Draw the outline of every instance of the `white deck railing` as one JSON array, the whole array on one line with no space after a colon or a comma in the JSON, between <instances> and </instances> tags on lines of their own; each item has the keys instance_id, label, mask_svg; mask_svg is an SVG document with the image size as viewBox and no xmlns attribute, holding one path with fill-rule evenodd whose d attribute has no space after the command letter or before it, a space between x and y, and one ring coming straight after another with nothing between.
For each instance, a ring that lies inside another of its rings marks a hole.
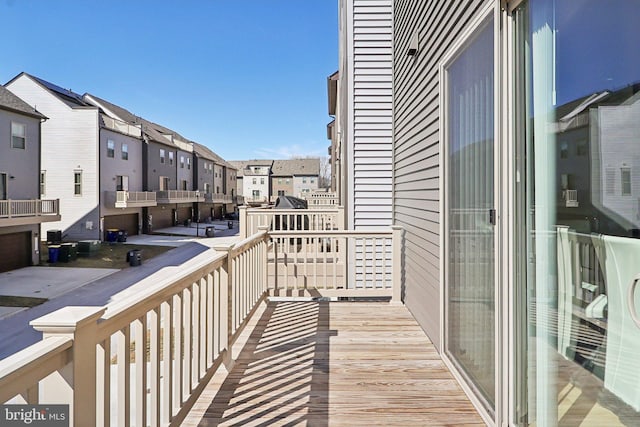
<instances>
[{"instance_id":1,"label":"white deck railing","mask_svg":"<svg viewBox=\"0 0 640 427\"><path fill-rule=\"evenodd\" d=\"M59 200L45 200L35 199L33 200L0 200L0 218L9 218L26 217L50 215L59 215Z\"/></svg>"},{"instance_id":2,"label":"white deck railing","mask_svg":"<svg viewBox=\"0 0 640 427\"><path fill-rule=\"evenodd\" d=\"M272 230L326 231L327 230L344 230L344 208L340 206L322 208L320 209L275 209L271 208L265 209L240 207L239 211L240 229L240 237L247 236L257 233L259 226L267 226Z\"/></svg>"},{"instance_id":3,"label":"white deck railing","mask_svg":"<svg viewBox=\"0 0 640 427\"><path fill-rule=\"evenodd\" d=\"M303 198L307 200L309 208L311 209L319 207L320 208L324 208L332 206L338 206L340 203L339 199L336 193L329 192L325 192L321 193L307 193L303 194Z\"/></svg>"},{"instance_id":4,"label":"white deck railing","mask_svg":"<svg viewBox=\"0 0 640 427\"><path fill-rule=\"evenodd\" d=\"M162 191L157 191L156 197L157 203L170 203L189 202L204 201L204 197L200 198L200 195L198 191L178 190L166 190Z\"/></svg>"},{"instance_id":5,"label":"white deck railing","mask_svg":"<svg viewBox=\"0 0 640 427\"><path fill-rule=\"evenodd\" d=\"M66 307L33 321L34 328L43 332L43 340L15 354L0 362L0 402L11 401L38 404L70 404L71 425L83 426L178 425L190 409L206 383L220 366L231 362L229 348L236 339L252 311L266 295L266 259L268 238L265 230L235 245L216 248L217 254L210 252L189 267L167 267L171 270L158 277L148 277L141 291L103 307Z\"/></svg>"},{"instance_id":6,"label":"white deck railing","mask_svg":"<svg viewBox=\"0 0 640 427\"><path fill-rule=\"evenodd\" d=\"M233 245L221 245L196 257L188 265L167 267L134 285L137 292L122 296L104 307L66 307L30 322L32 326L43 333L43 340L0 362L0 403L70 404L71 425L83 426L180 425L213 374L223 365L230 369L234 361L230 350L252 314L269 292L281 295L297 291L308 291L312 295L351 296L390 296L392 301L399 302L401 297L402 251L402 228L396 227L392 231L372 232L354 231L270 232L265 225L254 235ZM343 281L350 268L356 269L362 280L351 283Z\"/></svg>"}]
</instances>

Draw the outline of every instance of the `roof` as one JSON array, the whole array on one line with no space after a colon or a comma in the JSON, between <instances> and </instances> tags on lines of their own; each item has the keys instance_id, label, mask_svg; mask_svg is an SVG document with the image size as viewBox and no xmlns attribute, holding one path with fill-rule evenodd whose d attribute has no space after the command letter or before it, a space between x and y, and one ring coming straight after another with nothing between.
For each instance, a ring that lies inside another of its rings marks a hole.
<instances>
[{"instance_id":1,"label":"roof","mask_svg":"<svg viewBox=\"0 0 640 427\"><path fill-rule=\"evenodd\" d=\"M72 108L96 108L95 106L85 101L81 95L74 92L70 89L66 89L40 78L23 72L12 79L9 83L23 75L29 77L60 100L62 102Z\"/></svg>"},{"instance_id":2,"label":"roof","mask_svg":"<svg viewBox=\"0 0 640 427\"><path fill-rule=\"evenodd\" d=\"M8 89L1 85L0 86L0 108L2 109L29 116L42 119L46 119L46 117L40 113Z\"/></svg>"},{"instance_id":3,"label":"roof","mask_svg":"<svg viewBox=\"0 0 640 427\"><path fill-rule=\"evenodd\" d=\"M254 159L255 160L239 161L228 161L238 172L237 177L256 175L248 169L251 166L269 167L271 168L273 164L274 160Z\"/></svg>"},{"instance_id":4,"label":"roof","mask_svg":"<svg viewBox=\"0 0 640 427\"><path fill-rule=\"evenodd\" d=\"M85 93L83 99L93 100L101 109L106 110L121 120L134 125L141 125L144 135L150 140L169 146L176 147L172 142L161 133L158 129L162 127L139 116L135 115L127 110L92 94Z\"/></svg>"},{"instance_id":5,"label":"roof","mask_svg":"<svg viewBox=\"0 0 640 427\"><path fill-rule=\"evenodd\" d=\"M194 151L198 157L202 157L224 166L231 169L236 169L236 167L231 164L214 152L207 147L201 144L195 142L193 143Z\"/></svg>"},{"instance_id":6,"label":"roof","mask_svg":"<svg viewBox=\"0 0 640 427\"><path fill-rule=\"evenodd\" d=\"M272 171L273 176L284 176L307 175L315 176L320 174L320 162L319 158L309 158L307 159L274 160Z\"/></svg>"}]
</instances>

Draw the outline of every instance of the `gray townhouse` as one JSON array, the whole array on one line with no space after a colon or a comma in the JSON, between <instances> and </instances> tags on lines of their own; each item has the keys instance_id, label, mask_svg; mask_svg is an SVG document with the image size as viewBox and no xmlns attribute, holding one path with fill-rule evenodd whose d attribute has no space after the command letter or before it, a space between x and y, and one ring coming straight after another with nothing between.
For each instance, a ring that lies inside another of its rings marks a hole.
<instances>
[{"instance_id":1,"label":"gray townhouse","mask_svg":"<svg viewBox=\"0 0 640 427\"><path fill-rule=\"evenodd\" d=\"M196 165L194 171L194 190L199 192L201 201L198 216L201 220L208 219L221 219L228 213L234 212L236 203L235 176L237 172L235 168L206 146L193 142L193 163Z\"/></svg>"},{"instance_id":2,"label":"gray townhouse","mask_svg":"<svg viewBox=\"0 0 640 427\"><path fill-rule=\"evenodd\" d=\"M339 73L329 78L330 115L335 119L330 137L340 149L349 226L360 226L364 206L377 199L382 201L377 223L388 222L404 227L403 299L485 421L491 426L640 426L640 370L636 356L640 348L639 236L638 157L639 54L632 44L640 38L640 5L630 2L518 0L451 2L429 2L418 0L340 0ZM372 175L372 163L380 166Z\"/></svg>"},{"instance_id":3,"label":"gray townhouse","mask_svg":"<svg viewBox=\"0 0 640 427\"><path fill-rule=\"evenodd\" d=\"M271 170L271 201L275 201L279 195L287 195L302 198L313 191L317 191L319 187L320 161L317 157L307 159L274 160Z\"/></svg>"},{"instance_id":4,"label":"gray townhouse","mask_svg":"<svg viewBox=\"0 0 640 427\"><path fill-rule=\"evenodd\" d=\"M59 200L42 200L41 195L45 189L41 184L40 164L41 140L41 125L46 117L6 88L0 85L0 272L39 264L41 224L60 221Z\"/></svg>"}]
</instances>

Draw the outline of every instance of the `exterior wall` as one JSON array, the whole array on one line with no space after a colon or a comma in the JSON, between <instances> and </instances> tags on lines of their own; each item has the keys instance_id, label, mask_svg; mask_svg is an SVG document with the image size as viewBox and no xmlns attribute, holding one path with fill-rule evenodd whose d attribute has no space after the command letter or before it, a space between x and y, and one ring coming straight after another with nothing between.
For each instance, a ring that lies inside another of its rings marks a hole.
<instances>
[{"instance_id":1,"label":"exterior wall","mask_svg":"<svg viewBox=\"0 0 640 427\"><path fill-rule=\"evenodd\" d=\"M214 164L214 185L212 191L213 194L224 194L225 177L224 176L224 167L218 164Z\"/></svg>"},{"instance_id":2,"label":"exterior wall","mask_svg":"<svg viewBox=\"0 0 640 427\"><path fill-rule=\"evenodd\" d=\"M142 154L142 143L139 139L102 128L100 131L100 176L102 199L102 209L114 209L112 195L117 189L117 185L116 176L127 176L129 180L128 191L143 191ZM115 151L113 159L107 156L107 143L108 139L114 141ZM122 144L127 144L128 148L128 160L122 160Z\"/></svg>"},{"instance_id":3,"label":"exterior wall","mask_svg":"<svg viewBox=\"0 0 640 427\"><path fill-rule=\"evenodd\" d=\"M235 188L236 186L237 195L240 196L244 196L244 177L240 176L237 176L236 184Z\"/></svg>"},{"instance_id":4,"label":"exterior wall","mask_svg":"<svg viewBox=\"0 0 640 427\"><path fill-rule=\"evenodd\" d=\"M232 196L237 196L236 182L237 170L230 168L225 168L225 178L226 182L225 191L227 195Z\"/></svg>"},{"instance_id":5,"label":"exterior wall","mask_svg":"<svg viewBox=\"0 0 640 427\"><path fill-rule=\"evenodd\" d=\"M318 185L319 176L298 176L293 176L293 195L296 197L300 197L305 194L310 192L315 191L319 188Z\"/></svg>"},{"instance_id":6,"label":"exterior wall","mask_svg":"<svg viewBox=\"0 0 640 427\"><path fill-rule=\"evenodd\" d=\"M160 191L160 185L159 177L164 176L169 177L169 189L177 190L177 178L176 157L176 149L170 146L158 143L150 140L146 146L148 151L147 162L148 162L147 169L148 180L147 183L148 186L147 191ZM165 149L165 162L164 164L160 162L160 149ZM174 164L170 166L169 159L169 152L174 152Z\"/></svg>"},{"instance_id":7,"label":"exterior wall","mask_svg":"<svg viewBox=\"0 0 640 427\"><path fill-rule=\"evenodd\" d=\"M0 110L0 173L7 173L7 199L31 200L40 198L39 190L40 134L40 119ZM25 149L16 149L11 147L11 122L23 124L26 129L26 138Z\"/></svg>"},{"instance_id":8,"label":"exterior wall","mask_svg":"<svg viewBox=\"0 0 640 427\"><path fill-rule=\"evenodd\" d=\"M284 195L294 196L295 194L294 192L293 177L289 176L282 176L278 177L271 177L272 198L276 199L280 191L284 191Z\"/></svg>"},{"instance_id":9,"label":"exterior wall","mask_svg":"<svg viewBox=\"0 0 640 427\"><path fill-rule=\"evenodd\" d=\"M403 1L396 0L394 14L394 153L394 183L393 190L394 223L405 228L405 303L437 347L440 347L440 276L439 181L439 62L465 26L485 2L478 0L468 2L464 8L449 2L424 2L419 0ZM416 30L419 35L419 50L417 56L409 57L405 53Z\"/></svg>"},{"instance_id":10,"label":"exterior wall","mask_svg":"<svg viewBox=\"0 0 640 427\"><path fill-rule=\"evenodd\" d=\"M214 184L213 172L209 170L209 166L214 162L203 158L197 158L196 186L193 188L196 190L204 193L205 187L205 183L209 184L210 190L208 191L212 192L214 188L213 184Z\"/></svg>"},{"instance_id":11,"label":"exterior wall","mask_svg":"<svg viewBox=\"0 0 640 427\"><path fill-rule=\"evenodd\" d=\"M387 228L392 222L392 76L393 0L342 0L341 5L341 37L346 38L340 52L340 77L345 79L342 92L346 128L343 136L346 147L347 177L345 199L348 228Z\"/></svg>"},{"instance_id":12,"label":"exterior wall","mask_svg":"<svg viewBox=\"0 0 640 427\"><path fill-rule=\"evenodd\" d=\"M249 200L253 198L253 191L256 190L260 191L260 197L270 197L269 184L269 175L253 175L251 176L245 176L243 180L243 192L245 199ZM256 183L254 185L253 180L255 179Z\"/></svg>"},{"instance_id":13,"label":"exterior wall","mask_svg":"<svg viewBox=\"0 0 640 427\"><path fill-rule=\"evenodd\" d=\"M186 190L191 190L193 185L193 166L191 158L192 157L192 153L180 150L177 150L176 158L177 176L176 189L183 190L182 183L184 181L186 181Z\"/></svg>"},{"instance_id":14,"label":"exterior wall","mask_svg":"<svg viewBox=\"0 0 640 427\"><path fill-rule=\"evenodd\" d=\"M40 198L39 190L40 134L40 119L0 110L0 173L7 173L7 199L31 200ZM31 264L35 265L39 264L39 236L40 224L35 224L20 226L0 227L0 234L10 234L22 232L29 232L31 236ZM24 150L11 148L11 121L26 125L26 141ZM10 179L11 175L15 179Z\"/></svg>"},{"instance_id":15,"label":"exterior wall","mask_svg":"<svg viewBox=\"0 0 640 427\"><path fill-rule=\"evenodd\" d=\"M6 87L31 105L37 105L38 110L50 119L41 124L41 170L46 170L46 197L52 199L60 199L61 222L42 223L41 236L46 236L48 230L61 229L64 237L71 240L99 239L99 213L98 138L98 109L93 107L71 108L26 75L22 75L9 83ZM74 171L82 171L82 195L74 195Z\"/></svg>"}]
</instances>

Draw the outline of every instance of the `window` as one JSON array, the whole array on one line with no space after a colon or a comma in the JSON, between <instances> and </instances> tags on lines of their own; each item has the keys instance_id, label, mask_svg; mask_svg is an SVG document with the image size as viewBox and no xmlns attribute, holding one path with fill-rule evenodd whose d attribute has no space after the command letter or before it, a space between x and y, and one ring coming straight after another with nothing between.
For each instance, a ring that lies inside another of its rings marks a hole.
<instances>
[{"instance_id":1,"label":"window","mask_svg":"<svg viewBox=\"0 0 640 427\"><path fill-rule=\"evenodd\" d=\"M278 184L282 184L283 182L282 178L278 178Z\"/></svg>"},{"instance_id":2,"label":"window","mask_svg":"<svg viewBox=\"0 0 640 427\"><path fill-rule=\"evenodd\" d=\"M23 124L12 122L11 125L12 140L11 143L12 148L21 149L25 149L26 143L26 126Z\"/></svg>"},{"instance_id":3,"label":"window","mask_svg":"<svg viewBox=\"0 0 640 427\"><path fill-rule=\"evenodd\" d=\"M127 191L129 190L128 185L128 176L116 176L116 191Z\"/></svg>"},{"instance_id":4,"label":"window","mask_svg":"<svg viewBox=\"0 0 640 427\"><path fill-rule=\"evenodd\" d=\"M180 168L184 168L185 166L185 161L184 156L180 156Z\"/></svg>"},{"instance_id":5,"label":"window","mask_svg":"<svg viewBox=\"0 0 640 427\"><path fill-rule=\"evenodd\" d=\"M121 147L121 156L122 160L128 160L128 145L129 144L123 143Z\"/></svg>"},{"instance_id":6,"label":"window","mask_svg":"<svg viewBox=\"0 0 640 427\"><path fill-rule=\"evenodd\" d=\"M82 195L82 171L74 171L74 195Z\"/></svg>"},{"instance_id":7,"label":"window","mask_svg":"<svg viewBox=\"0 0 640 427\"><path fill-rule=\"evenodd\" d=\"M190 171L191 165L190 158L187 157L186 161L187 165L187 169L189 169Z\"/></svg>"},{"instance_id":8,"label":"window","mask_svg":"<svg viewBox=\"0 0 640 427\"><path fill-rule=\"evenodd\" d=\"M169 152L169 164L172 165L173 165L174 161L174 152Z\"/></svg>"},{"instance_id":9,"label":"window","mask_svg":"<svg viewBox=\"0 0 640 427\"><path fill-rule=\"evenodd\" d=\"M257 184L257 178L253 178L252 181L253 184Z\"/></svg>"},{"instance_id":10,"label":"window","mask_svg":"<svg viewBox=\"0 0 640 427\"><path fill-rule=\"evenodd\" d=\"M579 140L576 146L576 154L579 156L584 156L588 155L588 142L585 140Z\"/></svg>"},{"instance_id":11,"label":"window","mask_svg":"<svg viewBox=\"0 0 640 427\"><path fill-rule=\"evenodd\" d=\"M307 183L307 178L305 177L302 178L302 183L306 183L305 184Z\"/></svg>"},{"instance_id":12,"label":"window","mask_svg":"<svg viewBox=\"0 0 640 427\"><path fill-rule=\"evenodd\" d=\"M219 194L220 192L220 187L218 186L216 186L216 194Z\"/></svg>"},{"instance_id":13,"label":"window","mask_svg":"<svg viewBox=\"0 0 640 427\"><path fill-rule=\"evenodd\" d=\"M569 155L568 143L564 142L563 141L560 145L560 158L562 159L566 159L570 156Z\"/></svg>"},{"instance_id":14,"label":"window","mask_svg":"<svg viewBox=\"0 0 640 427\"><path fill-rule=\"evenodd\" d=\"M625 196L630 196L631 194L631 172L630 168L621 168L621 183L622 195Z\"/></svg>"},{"instance_id":15,"label":"window","mask_svg":"<svg viewBox=\"0 0 640 427\"><path fill-rule=\"evenodd\" d=\"M210 184L208 183L204 183L204 192L207 194L211 193L210 192Z\"/></svg>"},{"instance_id":16,"label":"window","mask_svg":"<svg viewBox=\"0 0 640 427\"><path fill-rule=\"evenodd\" d=\"M286 184L289 184L290 183L290 179L288 178L285 180Z\"/></svg>"},{"instance_id":17,"label":"window","mask_svg":"<svg viewBox=\"0 0 640 427\"><path fill-rule=\"evenodd\" d=\"M310 178L310 183L313 183L311 184L315 183L315 179L314 178Z\"/></svg>"},{"instance_id":18,"label":"window","mask_svg":"<svg viewBox=\"0 0 640 427\"><path fill-rule=\"evenodd\" d=\"M260 184L264 184L265 183L265 179L263 178L260 179Z\"/></svg>"},{"instance_id":19,"label":"window","mask_svg":"<svg viewBox=\"0 0 640 427\"><path fill-rule=\"evenodd\" d=\"M164 149L160 149L160 163L164 164L165 162L165 151Z\"/></svg>"},{"instance_id":20,"label":"window","mask_svg":"<svg viewBox=\"0 0 640 427\"><path fill-rule=\"evenodd\" d=\"M188 189L188 184L187 180L181 180L181 188L183 191L187 191Z\"/></svg>"},{"instance_id":21,"label":"window","mask_svg":"<svg viewBox=\"0 0 640 427\"><path fill-rule=\"evenodd\" d=\"M107 143L107 157L112 158L114 158L115 148L115 144L113 140L108 140Z\"/></svg>"},{"instance_id":22,"label":"window","mask_svg":"<svg viewBox=\"0 0 640 427\"><path fill-rule=\"evenodd\" d=\"M285 195L285 191L283 190L278 190L278 196L283 196Z\"/></svg>"},{"instance_id":23,"label":"window","mask_svg":"<svg viewBox=\"0 0 640 427\"><path fill-rule=\"evenodd\" d=\"M44 170L40 172L40 194L42 198L46 193L46 170L45 172Z\"/></svg>"},{"instance_id":24,"label":"window","mask_svg":"<svg viewBox=\"0 0 640 427\"><path fill-rule=\"evenodd\" d=\"M6 200L7 198L7 174L5 173L0 173L0 200Z\"/></svg>"}]
</instances>

